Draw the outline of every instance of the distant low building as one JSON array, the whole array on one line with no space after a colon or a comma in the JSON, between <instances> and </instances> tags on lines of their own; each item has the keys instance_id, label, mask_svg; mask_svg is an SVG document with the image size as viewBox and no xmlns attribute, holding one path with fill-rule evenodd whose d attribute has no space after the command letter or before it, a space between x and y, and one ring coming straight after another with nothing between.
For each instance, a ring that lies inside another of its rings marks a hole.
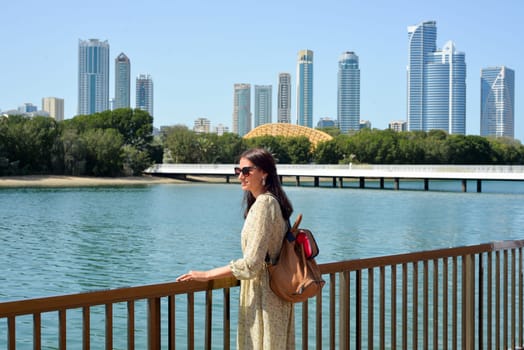
<instances>
[{"instance_id":1,"label":"distant low building","mask_svg":"<svg viewBox=\"0 0 524 350\"><path fill-rule=\"evenodd\" d=\"M337 125L336 121L328 117L321 117L317 124L317 128L322 128L337 127Z\"/></svg>"},{"instance_id":2,"label":"distant low building","mask_svg":"<svg viewBox=\"0 0 524 350\"><path fill-rule=\"evenodd\" d=\"M225 133L229 133L229 127L222 125L224 124L219 124L214 128L214 132L219 136L221 136Z\"/></svg>"},{"instance_id":3,"label":"distant low building","mask_svg":"<svg viewBox=\"0 0 524 350\"><path fill-rule=\"evenodd\" d=\"M30 113L35 112L38 110L37 106L32 104L33 103L24 103L22 106L18 107L18 112L21 114L26 114Z\"/></svg>"},{"instance_id":4,"label":"distant low building","mask_svg":"<svg viewBox=\"0 0 524 350\"><path fill-rule=\"evenodd\" d=\"M32 118L32 117L41 116L49 117L51 115L46 111L42 110L38 110L37 106L32 104L33 103L25 103L21 106L20 106L16 109L2 111L2 115L6 116L10 116L19 115Z\"/></svg>"},{"instance_id":5,"label":"distant low building","mask_svg":"<svg viewBox=\"0 0 524 350\"><path fill-rule=\"evenodd\" d=\"M407 129L407 122L405 121L398 120L396 121L392 121L388 124L388 128L393 130L394 131L399 132L406 131Z\"/></svg>"},{"instance_id":6,"label":"distant low building","mask_svg":"<svg viewBox=\"0 0 524 350\"><path fill-rule=\"evenodd\" d=\"M364 129L365 128L371 129L372 126L370 121L366 120L360 120L359 124L360 128L360 130Z\"/></svg>"}]
</instances>

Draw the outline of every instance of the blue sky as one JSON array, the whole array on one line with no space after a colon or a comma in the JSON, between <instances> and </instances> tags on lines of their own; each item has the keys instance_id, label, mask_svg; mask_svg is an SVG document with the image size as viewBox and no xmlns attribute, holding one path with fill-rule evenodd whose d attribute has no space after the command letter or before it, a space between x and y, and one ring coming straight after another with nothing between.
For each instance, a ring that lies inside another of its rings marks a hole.
<instances>
[{"instance_id":1,"label":"blue sky","mask_svg":"<svg viewBox=\"0 0 524 350\"><path fill-rule=\"evenodd\" d=\"M233 84L248 83L252 85L273 85L273 120L276 121L276 95L279 72L290 72L295 89L296 57L300 49L314 50L314 125L322 117L336 118L336 88L337 62L343 51L353 51L359 56L361 73L361 117L372 122L374 128L385 129L391 120L406 120L406 103L407 27L429 19L437 21L437 45L440 49L449 40L454 41L456 48L466 53L467 75L467 134L480 134L480 71L483 67L505 65L515 70L515 138L524 141L524 77L524 44L524 0L443 0L437 1L381 0L265 1L151 0L147 1L95 0L78 2L71 0L10 0L2 6L0 40L3 50L0 60L1 79L0 90L0 110L14 109L28 101L40 107L42 97L54 96L65 99L65 118L72 118L77 111L78 40L93 38L108 40L110 47L111 78L110 92L114 96L114 60L122 51L130 58L132 79L141 74L151 74L154 82L154 126L181 124L192 126L195 119L201 117L210 119L213 127L219 123L231 127L233 106ZM132 106L136 102L132 85ZM295 112L293 89L293 117Z\"/></svg>"}]
</instances>

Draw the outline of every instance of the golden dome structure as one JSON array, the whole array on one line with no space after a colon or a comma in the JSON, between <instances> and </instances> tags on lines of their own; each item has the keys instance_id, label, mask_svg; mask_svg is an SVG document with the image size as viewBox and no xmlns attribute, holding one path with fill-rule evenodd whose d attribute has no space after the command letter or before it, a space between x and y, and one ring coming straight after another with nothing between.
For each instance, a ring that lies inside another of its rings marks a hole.
<instances>
[{"instance_id":1,"label":"golden dome structure","mask_svg":"<svg viewBox=\"0 0 524 350\"><path fill-rule=\"evenodd\" d=\"M286 123L270 123L261 125L252 130L244 136L245 139L263 136L274 136L295 137L304 136L308 138L314 149L319 142L329 141L333 139L332 136L324 132L311 128L303 126Z\"/></svg>"}]
</instances>

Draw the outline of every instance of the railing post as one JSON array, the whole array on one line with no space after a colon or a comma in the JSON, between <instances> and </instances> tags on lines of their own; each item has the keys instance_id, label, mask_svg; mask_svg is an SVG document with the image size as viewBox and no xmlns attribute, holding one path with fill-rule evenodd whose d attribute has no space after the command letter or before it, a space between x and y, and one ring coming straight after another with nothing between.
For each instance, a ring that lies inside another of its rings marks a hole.
<instances>
[{"instance_id":1,"label":"railing post","mask_svg":"<svg viewBox=\"0 0 524 350\"><path fill-rule=\"evenodd\" d=\"M463 283L464 283L463 290L463 300L464 304L462 309L463 315L462 314L463 330L463 349L467 350L471 350L475 349L475 266L474 255L471 254L463 256L463 274L464 278Z\"/></svg>"},{"instance_id":2,"label":"railing post","mask_svg":"<svg viewBox=\"0 0 524 350\"><path fill-rule=\"evenodd\" d=\"M7 349L10 350L15 350L16 348L16 324L15 317L13 316L8 318L8 345Z\"/></svg>"},{"instance_id":3,"label":"railing post","mask_svg":"<svg viewBox=\"0 0 524 350\"><path fill-rule=\"evenodd\" d=\"M148 300L148 350L160 350L160 326L161 322L160 311L160 298L152 298Z\"/></svg>"},{"instance_id":4,"label":"railing post","mask_svg":"<svg viewBox=\"0 0 524 350\"><path fill-rule=\"evenodd\" d=\"M339 280L340 284L339 289L340 290L339 297L340 307L339 320L340 324L339 329L339 349L344 350L349 349L350 325L350 313L349 309L350 305L350 295L349 291L350 275L349 271L345 271L339 274L340 278Z\"/></svg>"}]
</instances>

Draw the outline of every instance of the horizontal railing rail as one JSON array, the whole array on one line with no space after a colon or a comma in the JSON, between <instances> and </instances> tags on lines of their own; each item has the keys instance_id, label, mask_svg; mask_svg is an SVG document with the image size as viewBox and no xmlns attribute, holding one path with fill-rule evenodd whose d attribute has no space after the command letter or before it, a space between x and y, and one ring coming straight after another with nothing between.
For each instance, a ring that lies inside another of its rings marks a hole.
<instances>
[{"instance_id":1,"label":"horizontal railing rail","mask_svg":"<svg viewBox=\"0 0 524 350\"><path fill-rule=\"evenodd\" d=\"M296 306L297 343L300 348L359 349L515 349L523 347L523 284L522 251L524 240L517 240L337 262L321 264L320 268L327 282L322 294ZM33 349L52 348L128 348L170 349L181 348L229 349L234 345L236 306L231 307L231 300L238 298L238 281L230 278L207 282L175 282L14 301L0 302L0 348L5 342L7 350L14 350L31 342Z\"/></svg>"}]
</instances>

